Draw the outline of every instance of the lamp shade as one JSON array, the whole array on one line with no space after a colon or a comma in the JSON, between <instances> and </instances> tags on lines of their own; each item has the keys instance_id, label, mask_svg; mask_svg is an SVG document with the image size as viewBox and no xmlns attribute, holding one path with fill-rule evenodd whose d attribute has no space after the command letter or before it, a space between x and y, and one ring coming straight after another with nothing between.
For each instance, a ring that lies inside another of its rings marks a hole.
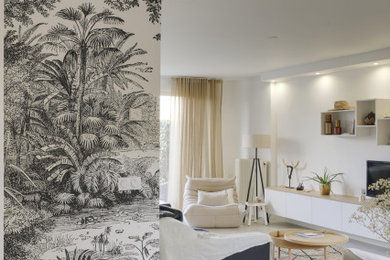
<instances>
[{"instance_id":1,"label":"lamp shade","mask_svg":"<svg viewBox=\"0 0 390 260\"><path fill-rule=\"evenodd\" d=\"M243 147L254 148L270 148L270 135L254 134L252 135L244 135L242 139L242 145Z\"/></svg>"}]
</instances>

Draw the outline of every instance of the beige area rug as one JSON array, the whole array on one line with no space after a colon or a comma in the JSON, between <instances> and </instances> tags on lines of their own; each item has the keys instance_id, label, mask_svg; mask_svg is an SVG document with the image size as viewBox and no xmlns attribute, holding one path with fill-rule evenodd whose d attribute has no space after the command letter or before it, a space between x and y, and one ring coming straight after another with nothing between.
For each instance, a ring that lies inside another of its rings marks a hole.
<instances>
[{"instance_id":1,"label":"beige area rug","mask_svg":"<svg viewBox=\"0 0 390 260\"><path fill-rule=\"evenodd\" d=\"M323 249L301 250L292 249L292 259L295 260L320 260L324 259L323 250ZM342 253L345 249L341 247L333 246L327 248L327 260L342 260ZM281 260L288 260L288 250L283 248L281 248ZM275 246L275 252L274 256L276 260L278 256L278 250Z\"/></svg>"}]
</instances>

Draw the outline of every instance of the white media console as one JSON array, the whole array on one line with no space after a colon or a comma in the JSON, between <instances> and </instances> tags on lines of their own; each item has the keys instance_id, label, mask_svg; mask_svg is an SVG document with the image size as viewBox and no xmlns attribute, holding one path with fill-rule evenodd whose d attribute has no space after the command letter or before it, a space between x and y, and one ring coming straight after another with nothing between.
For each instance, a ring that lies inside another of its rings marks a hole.
<instances>
[{"instance_id":1,"label":"white media console","mask_svg":"<svg viewBox=\"0 0 390 260\"><path fill-rule=\"evenodd\" d=\"M357 197L338 195L330 195L326 196L314 191L298 191L294 189L290 189L281 187L268 187L266 190L267 209L268 213L277 215L289 219L346 233L361 237L382 241L384 241L363 226L354 222L350 223L350 218L360 205Z\"/></svg>"}]
</instances>

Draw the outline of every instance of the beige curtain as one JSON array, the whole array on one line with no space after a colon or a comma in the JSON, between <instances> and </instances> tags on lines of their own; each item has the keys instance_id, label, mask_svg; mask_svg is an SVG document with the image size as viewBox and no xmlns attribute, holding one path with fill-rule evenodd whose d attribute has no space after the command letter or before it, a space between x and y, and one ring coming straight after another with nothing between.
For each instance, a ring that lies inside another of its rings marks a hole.
<instances>
[{"instance_id":1,"label":"beige curtain","mask_svg":"<svg viewBox=\"0 0 390 260\"><path fill-rule=\"evenodd\" d=\"M221 128L222 106L222 80L193 78L174 78L171 95L170 141L169 179L168 186L168 201L175 207L182 208L182 203L183 191L186 180L186 175L193 177L223 177L223 162Z\"/></svg>"}]
</instances>

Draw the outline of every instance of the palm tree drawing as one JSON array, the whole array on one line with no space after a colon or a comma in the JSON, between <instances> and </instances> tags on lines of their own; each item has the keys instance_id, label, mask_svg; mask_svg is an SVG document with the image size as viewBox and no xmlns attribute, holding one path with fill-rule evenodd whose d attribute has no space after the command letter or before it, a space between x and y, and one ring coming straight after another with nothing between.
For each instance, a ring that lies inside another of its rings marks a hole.
<instances>
[{"instance_id":1,"label":"palm tree drawing","mask_svg":"<svg viewBox=\"0 0 390 260\"><path fill-rule=\"evenodd\" d=\"M54 87L54 91L50 91L46 96L44 100L44 104L47 110L49 110L50 103L54 101L57 108L60 108L60 110L66 110L64 109L72 110L75 97L76 90L75 85L77 69L77 53L73 50L69 50L66 54L62 60L54 59L56 60L46 60L40 64L40 68L36 71L36 77L35 81L42 83L48 83L49 85Z\"/></svg>"},{"instance_id":2,"label":"palm tree drawing","mask_svg":"<svg viewBox=\"0 0 390 260\"><path fill-rule=\"evenodd\" d=\"M4 256L9 260L30 259L50 251L52 246L70 243L72 239L58 237L58 244L47 242L55 230L68 231L71 226L61 227L63 218L70 219L74 225L83 225L87 232L98 223L105 222L107 227L102 234L86 237L89 246L99 251L98 255L112 255L111 246L117 233L111 234L110 224L111 218L104 217L114 208L125 210L137 206L145 199L145 206L153 201L151 197L128 200L118 189L119 179L133 176L142 176L155 157L150 151L158 147L158 120L156 114L158 104L147 75L154 70L149 63L154 61L138 42L145 39L127 31L122 18L113 14L111 6L102 2L82 3L70 7L73 2L62 0L45 0L50 19L35 17L28 26L14 17L10 19L21 24L18 29L8 28L4 37L4 81L5 125L4 129L5 151L4 190L6 219ZM92 251L75 250L73 254L64 246L65 258L89 259L94 256ZM12 1L6 1L9 12L23 12L25 17L33 15L27 7ZM153 243L143 247L142 252L147 258L152 249L157 250ZM153 186L157 181L141 178L142 186ZM40 233L47 237L44 246L40 245ZM86 212L95 219L85 224ZM59 22L49 25L53 14ZM147 45L153 52L157 46ZM139 150L143 150L142 157L138 157ZM97 9L98 5L110 9ZM136 216L144 216L142 211ZM52 258L62 258L52 254ZM145 10L146 15L152 11ZM39 8L39 2L34 8Z\"/></svg>"},{"instance_id":3,"label":"palm tree drawing","mask_svg":"<svg viewBox=\"0 0 390 260\"><path fill-rule=\"evenodd\" d=\"M132 61L135 56L147 54L145 50L137 48L137 43L131 47L124 51L121 50L123 46L130 37L135 34L128 33L118 38L111 48L106 48L96 53L93 57L93 67L95 70L91 80L92 81L102 80L102 88L105 92L109 86L113 90L115 86L123 90L127 89L129 83L139 88L143 89L142 85L137 82L134 78L147 82L148 80L140 74L134 71L128 70L132 68L139 69L149 64L144 62Z\"/></svg>"},{"instance_id":4,"label":"palm tree drawing","mask_svg":"<svg viewBox=\"0 0 390 260\"><path fill-rule=\"evenodd\" d=\"M95 13L95 7L90 3L82 3L77 9L70 7L59 11L56 15L60 18L73 22L75 26L74 28L67 27L63 24L59 24L51 28L48 32L41 40L58 49L67 50L75 50L77 54L79 63L78 73L79 77L78 83L77 96L75 107L76 112L75 131L76 137L79 138L82 132L82 123L81 125L82 116L83 100L87 81L92 76L87 72L88 52L95 50L102 50L110 46L114 40L125 35L127 33L118 27L110 27L102 28L97 26L101 23L106 24L123 24L124 20L120 17L114 16L112 12L107 9L101 12Z\"/></svg>"}]
</instances>

